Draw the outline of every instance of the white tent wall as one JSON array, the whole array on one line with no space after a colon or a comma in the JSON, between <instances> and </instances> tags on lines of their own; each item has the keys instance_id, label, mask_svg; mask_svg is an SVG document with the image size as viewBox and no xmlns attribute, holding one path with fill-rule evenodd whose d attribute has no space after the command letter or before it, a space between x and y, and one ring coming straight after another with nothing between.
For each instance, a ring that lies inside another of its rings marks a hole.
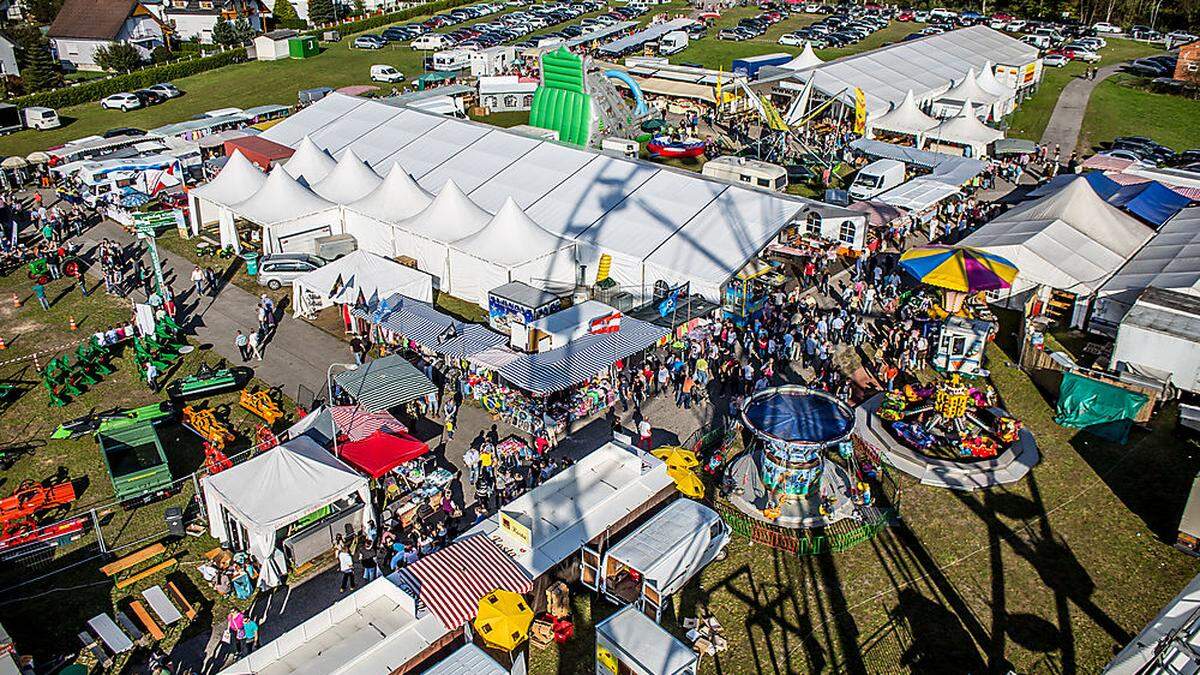
<instances>
[{"instance_id":1,"label":"white tent wall","mask_svg":"<svg viewBox=\"0 0 1200 675\"><path fill-rule=\"evenodd\" d=\"M434 287L445 293L453 293L450 279L448 275L448 256L449 248L447 244L435 241L397 227L394 230L395 256L407 256L416 260L418 269L430 274L433 278Z\"/></svg>"},{"instance_id":2,"label":"white tent wall","mask_svg":"<svg viewBox=\"0 0 1200 675\"><path fill-rule=\"evenodd\" d=\"M384 257L392 257L396 256L394 227L390 224L352 210L343 208L342 213L342 232L353 236L356 240L358 249L368 251Z\"/></svg>"},{"instance_id":3,"label":"white tent wall","mask_svg":"<svg viewBox=\"0 0 1200 675\"><path fill-rule=\"evenodd\" d=\"M315 253L315 239L322 237L341 233L341 223L339 210L333 209L327 211L273 224L264 225L263 247L265 253Z\"/></svg>"},{"instance_id":4,"label":"white tent wall","mask_svg":"<svg viewBox=\"0 0 1200 675\"><path fill-rule=\"evenodd\" d=\"M473 302L486 309L488 305L488 292L509 282L518 281L540 288L555 288L574 287L576 274L576 263L575 244L560 249L526 262L511 266L499 265L451 247L448 255L449 275L453 278L454 296Z\"/></svg>"}]
</instances>

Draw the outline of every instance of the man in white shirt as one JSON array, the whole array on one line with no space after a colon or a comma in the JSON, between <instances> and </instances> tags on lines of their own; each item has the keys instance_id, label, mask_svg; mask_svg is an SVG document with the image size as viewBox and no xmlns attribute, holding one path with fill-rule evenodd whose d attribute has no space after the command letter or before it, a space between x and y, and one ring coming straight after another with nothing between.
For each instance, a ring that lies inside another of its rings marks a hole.
<instances>
[{"instance_id":1,"label":"man in white shirt","mask_svg":"<svg viewBox=\"0 0 1200 675\"><path fill-rule=\"evenodd\" d=\"M639 440L639 445L647 451L651 449L652 427L646 419L644 419L638 424Z\"/></svg>"},{"instance_id":2,"label":"man in white shirt","mask_svg":"<svg viewBox=\"0 0 1200 675\"><path fill-rule=\"evenodd\" d=\"M356 583L354 571L354 563L353 558L349 552L343 548L338 550L337 556L341 578L340 593L345 593L348 587L352 590L356 589Z\"/></svg>"}]
</instances>

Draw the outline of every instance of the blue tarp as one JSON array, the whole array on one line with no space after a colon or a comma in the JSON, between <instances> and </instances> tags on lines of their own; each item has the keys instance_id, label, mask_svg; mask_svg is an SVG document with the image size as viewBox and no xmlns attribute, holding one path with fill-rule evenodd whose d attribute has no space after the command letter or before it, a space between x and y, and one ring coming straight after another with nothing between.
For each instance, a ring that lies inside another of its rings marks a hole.
<instances>
[{"instance_id":1,"label":"blue tarp","mask_svg":"<svg viewBox=\"0 0 1200 675\"><path fill-rule=\"evenodd\" d=\"M1031 198L1041 197L1056 192L1072 181L1081 178L1088 181L1095 192L1105 201L1109 201L1114 194L1118 193L1122 186L1106 176L1101 172L1090 172L1082 174L1061 174L1029 192L1027 196Z\"/></svg>"},{"instance_id":2,"label":"blue tarp","mask_svg":"<svg viewBox=\"0 0 1200 675\"><path fill-rule=\"evenodd\" d=\"M759 399L752 400L745 410L746 419L759 431L784 441L823 443L845 436L853 427L854 419L844 408L826 396L802 391L790 391L784 390Z\"/></svg>"},{"instance_id":3,"label":"blue tarp","mask_svg":"<svg viewBox=\"0 0 1200 675\"><path fill-rule=\"evenodd\" d=\"M1147 188L1148 183L1137 183L1139 184L1126 185L1122 186L1113 194L1109 196L1106 200L1111 205L1122 208L1135 199Z\"/></svg>"},{"instance_id":4,"label":"blue tarp","mask_svg":"<svg viewBox=\"0 0 1200 675\"><path fill-rule=\"evenodd\" d=\"M1140 194L1125 205L1126 210L1148 222L1156 228L1161 226L1176 215L1180 210L1192 203L1190 199L1155 181L1150 183Z\"/></svg>"}]
</instances>

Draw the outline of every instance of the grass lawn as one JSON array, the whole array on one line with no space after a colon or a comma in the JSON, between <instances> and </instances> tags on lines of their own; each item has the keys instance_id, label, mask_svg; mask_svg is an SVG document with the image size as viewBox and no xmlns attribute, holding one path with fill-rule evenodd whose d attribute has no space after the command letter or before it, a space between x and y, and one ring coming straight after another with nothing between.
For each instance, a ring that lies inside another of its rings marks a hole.
<instances>
[{"instance_id":1,"label":"grass lawn","mask_svg":"<svg viewBox=\"0 0 1200 675\"><path fill-rule=\"evenodd\" d=\"M1087 66L1081 62L1072 62L1061 68L1048 67L1043 69L1042 82L1034 95L1020 103L1017 110L1008 120L1008 136L1040 141L1061 92L1072 79L1083 76ZM1115 38L1108 40L1108 46L1101 51L1101 67L1159 53L1159 49L1144 43Z\"/></svg>"},{"instance_id":2,"label":"grass lawn","mask_svg":"<svg viewBox=\"0 0 1200 675\"><path fill-rule=\"evenodd\" d=\"M51 408L31 355L41 352L37 366L98 330L129 320L129 302L96 289L85 299L64 279L48 286L51 309L44 312L33 297L23 267L0 279L0 333L9 347L0 354L0 378L18 384L18 395L0 408L0 446L9 452L23 450L0 467L0 495L9 496L24 480L42 481L62 471L74 481L78 499L65 510L51 514L43 523L94 509L107 547L127 554L162 537L166 531L164 512L167 507L189 508L194 499L194 484L184 477L202 467L203 455L199 437L177 424L160 425L159 433L173 475L178 478L175 495L140 507L113 506L114 491L96 441L89 435L67 440L49 440L49 436L62 421L114 407L129 408L163 400L164 394L149 391L132 361L132 347L120 351L111 363L116 370L62 408ZM169 648L183 633L209 629L205 617L224 611L200 590L208 588L194 571L198 554L217 545L213 539L188 537L173 546L183 558L176 571L158 574L120 591L98 571L96 534L89 526L78 541L64 545L42 558L0 564L0 620L19 643L22 653L33 652L43 664L54 654L74 652L78 645L76 634L89 618L167 578L176 580L190 600L200 605L203 615L188 628L176 625L163 644ZM203 398L239 437L226 448L231 457L248 446L258 419L237 405L237 391ZM163 382L193 373L202 362L214 365L220 360L201 344L195 351L182 357L166 373ZM16 309L10 299L15 292L24 304ZM77 333L68 329L72 317L80 327ZM67 570L44 579L38 577L63 568ZM284 401L284 411L291 411L291 403Z\"/></svg>"},{"instance_id":3,"label":"grass lawn","mask_svg":"<svg viewBox=\"0 0 1200 675\"><path fill-rule=\"evenodd\" d=\"M1092 93L1081 130L1079 147L1081 152L1093 153L1118 135L1145 135L1179 151L1200 147L1200 101L1170 94L1154 93L1141 87L1147 80L1119 73L1100 83Z\"/></svg>"},{"instance_id":4,"label":"grass lawn","mask_svg":"<svg viewBox=\"0 0 1200 675\"><path fill-rule=\"evenodd\" d=\"M509 112L499 112L486 115L471 115L471 119L498 127L503 128L508 128L520 125L528 124L530 115L529 111L513 111Z\"/></svg>"},{"instance_id":5,"label":"grass lawn","mask_svg":"<svg viewBox=\"0 0 1200 675\"><path fill-rule=\"evenodd\" d=\"M682 637L679 621L704 607L720 620L731 645L729 651L701 662L702 673L904 672L1097 672L1196 572L1196 561L1169 546L1192 479L1200 465L1195 444L1174 435L1175 412L1165 410L1149 429L1136 429L1126 446L1118 446L1054 424L1053 405L1025 374L1010 367L1013 345L989 346L989 366L1006 406L1035 433L1043 461L1021 483L984 492L960 493L921 486L905 478L900 523L846 553L802 559L735 537L726 560L710 565L675 601L676 615L663 623ZM533 652L531 673L591 673L594 655L593 619L606 617L615 608L575 588L576 639L561 651Z\"/></svg>"}]
</instances>

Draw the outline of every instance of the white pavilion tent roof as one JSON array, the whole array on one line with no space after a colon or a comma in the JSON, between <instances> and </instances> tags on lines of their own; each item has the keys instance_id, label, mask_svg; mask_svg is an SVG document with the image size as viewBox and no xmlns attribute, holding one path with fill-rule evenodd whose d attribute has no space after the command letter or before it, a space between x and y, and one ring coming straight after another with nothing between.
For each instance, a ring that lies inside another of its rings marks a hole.
<instances>
[{"instance_id":1,"label":"white pavilion tent roof","mask_svg":"<svg viewBox=\"0 0 1200 675\"><path fill-rule=\"evenodd\" d=\"M382 222L394 223L417 214L427 206L434 198L432 194L421 187L401 165L393 163L386 176L374 190L357 200L346 205L347 209L369 216Z\"/></svg>"},{"instance_id":2,"label":"white pavilion tent roof","mask_svg":"<svg viewBox=\"0 0 1200 675\"><path fill-rule=\"evenodd\" d=\"M268 225L287 221L335 208L337 206L317 195L289 175L283 167L275 167L267 178L262 187L247 199L239 203L230 205L230 209L242 217L257 224Z\"/></svg>"},{"instance_id":3,"label":"white pavilion tent roof","mask_svg":"<svg viewBox=\"0 0 1200 675\"><path fill-rule=\"evenodd\" d=\"M309 137L326 150L352 150L379 173L399 162L425 191L439 192L447 180L453 180L477 210L498 211L510 197L544 230L610 252L645 261L674 237L670 250L695 249L686 255L660 256L655 261L711 258L712 263L678 273L721 275L704 281L719 285L754 256L746 252L753 243L768 241L786 221L807 205L825 207L818 202L779 193L763 192L642 161L619 158L550 141L543 141L476 123L335 93L277 124L261 137L285 144ZM700 227L717 231L739 245L721 248L690 234ZM404 229L426 221L420 234L427 237L440 227L425 212L393 224ZM761 221L728 208L726 204L754 204L755 212L770 215ZM486 213L474 228L451 237L438 234L438 240L448 243L474 233L492 217ZM360 202L381 200L382 187ZM362 203L347 205L348 210L360 210ZM337 115L326 114L326 106Z\"/></svg>"},{"instance_id":4,"label":"white pavilion tent roof","mask_svg":"<svg viewBox=\"0 0 1200 675\"><path fill-rule=\"evenodd\" d=\"M802 52L790 61L779 67L786 69L798 71L814 67L825 63L822 59L815 54L811 42L806 41Z\"/></svg>"},{"instance_id":5,"label":"white pavilion tent roof","mask_svg":"<svg viewBox=\"0 0 1200 675\"><path fill-rule=\"evenodd\" d=\"M853 103L855 87L861 88L865 94L869 120L882 115L892 106L901 102L911 89L918 101L931 101L944 93L973 67L978 71L988 62L1021 67L1038 59L1038 49L986 26L973 26L915 40L899 43L829 62L799 73L794 76L802 81L815 77L814 86L826 96L839 96L848 103Z\"/></svg>"},{"instance_id":6,"label":"white pavilion tent roof","mask_svg":"<svg viewBox=\"0 0 1200 675\"><path fill-rule=\"evenodd\" d=\"M1000 82L995 76L993 63L988 60L981 69L977 79L979 86L984 90L1000 96L1002 101L1014 98L1016 94L1015 90Z\"/></svg>"},{"instance_id":7,"label":"white pavilion tent roof","mask_svg":"<svg viewBox=\"0 0 1200 675\"><path fill-rule=\"evenodd\" d=\"M207 183L193 189L192 194L209 202L226 206L244 201L260 189L267 180L267 176L243 155L240 150L235 150L217 176Z\"/></svg>"},{"instance_id":8,"label":"white pavilion tent roof","mask_svg":"<svg viewBox=\"0 0 1200 675\"><path fill-rule=\"evenodd\" d=\"M1131 216L1103 201L1085 180L1071 182L1061 189L1045 197L1022 204L986 224L963 240L961 244L986 249L1011 260L1019 269L1017 289L1040 284L1084 295L1092 294L1154 235L1154 231Z\"/></svg>"},{"instance_id":9,"label":"white pavilion tent roof","mask_svg":"<svg viewBox=\"0 0 1200 675\"><path fill-rule=\"evenodd\" d=\"M477 205L452 180L447 182L435 198L419 213L396 223L397 227L430 239L448 244L473 234L484 228L493 216Z\"/></svg>"},{"instance_id":10,"label":"white pavilion tent roof","mask_svg":"<svg viewBox=\"0 0 1200 675\"><path fill-rule=\"evenodd\" d=\"M282 165L288 174L310 186L314 185L323 179L333 170L337 163L326 151L316 145L307 135L299 143L294 154Z\"/></svg>"},{"instance_id":11,"label":"white pavilion tent roof","mask_svg":"<svg viewBox=\"0 0 1200 675\"><path fill-rule=\"evenodd\" d=\"M574 242L547 231L530 218L510 196L483 229L452 243L454 249L500 266L514 266L555 251L574 246Z\"/></svg>"},{"instance_id":12,"label":"white pavilion tent roof","mask_svg":"<svg viewBox=\"0 0 1200 675\"><path fill-rule=\"evenodd\" d=\"M959 115L945 119L932 129L925 133L926 138L973 146L985 146L1004 137L1004 133L985 124L977 117L972 100L967 99Z\"/></svg>"},{"instance_id":13,"label":"white pavilion tent roof","mask_svg":"<svg viewBox=\"0 0 1200 675\"><path fill-rule=\"evenodd\" d=\"M920 135L938 125L938 120L925 113L917 106L913 92L909 90L898 106L880 116L869 123L870 128L893 132L916 135Z\"/></svg>"},{"instance_id":14,"label":"white pavilion tent roof","mask_svg":"<svg viewBox=\"0 0 1200 675\"><path fill-rule=\"evenodd\" d=\"M340 204L350 204L368 195L382 183L383 179L351 150L346 150L335 167L322 179L311 187L314 192L327 200Z\"/></svg>"},{"instance_id":15,"label":"white pavilion tent roof","mask_svg":"<svg viewBox=\"0 0 1200 675\"><path fill-rule=\"evenodd\" d=\"M979 84L975 69L971 68L965 76L949 90L938 99L961 102L966 101L977 103L989 104L997 102L1004 98L999 95L986 90Z\"/></svg>"}]
</instances>

